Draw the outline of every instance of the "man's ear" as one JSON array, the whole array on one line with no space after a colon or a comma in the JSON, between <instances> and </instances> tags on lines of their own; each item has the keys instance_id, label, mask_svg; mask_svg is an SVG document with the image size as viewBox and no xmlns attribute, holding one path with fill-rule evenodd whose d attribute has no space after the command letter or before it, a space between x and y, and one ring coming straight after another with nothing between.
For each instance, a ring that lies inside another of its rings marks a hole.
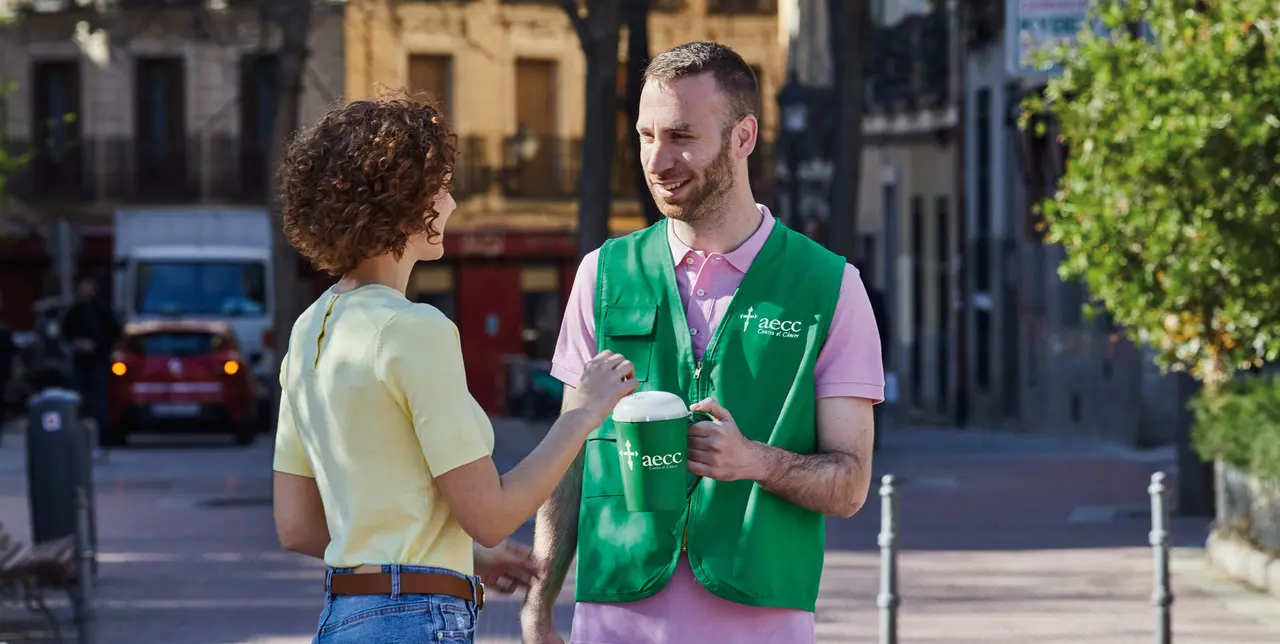
<instances>
[{"instance_id":1,"label":"man's ear","mask_svg":"<svg viewBox=\"0 0 1280 644\"><path fill-rule=\"evenodd\" d=\"M744 158L748 156L753 152L758 140L758 130L759 124L756 116L749 114L737 123L734 129L734 140L736 151Z\"/></svg>"}]
</instances>

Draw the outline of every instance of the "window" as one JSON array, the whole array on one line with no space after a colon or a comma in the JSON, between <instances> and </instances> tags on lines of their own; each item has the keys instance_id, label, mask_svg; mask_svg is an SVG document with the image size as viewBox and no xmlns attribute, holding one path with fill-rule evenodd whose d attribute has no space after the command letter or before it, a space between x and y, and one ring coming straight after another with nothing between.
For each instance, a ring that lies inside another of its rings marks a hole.
<instances>
[{"instance_id":1,"label":"window","mask_svg":"<svg viewBox=\"0 0 1280 644\"><path fill-rule=\"evenodd\" d=\"M216 315L232 317L253 317L266 315L265 279L266 271L262 261L219 261L147 260L138 263L136 277L136 304L138 313L144 315Z\"/></svg>"},{"instance_id":2,"label":"window","mask_svg":"<svg viewBox=\"0 0 1280 644\"><path fill-rule=\"evenodd\" d=\"M185 191L187 183L184 62L180 57L142 58L138 60L135 75L135 140L136 182L140 196L167 197Z\"/></svg>"},{"instance_id":3,"label":"window","mask_svg":"<svg viewBox=\"0 0 1280 644\"><path fill-rule=\"evenodd\" d=\"M37 194L64 193L68 191L78 191L82 188L81 125L81 83L78 61L39 61L32 66L32 143L35 150L32 166L33 187Z\"/></svg>"},{"instance_id":4,"label":"window","mask_svg":"<svg viewBox=\"0 0 1280 644\"><path fill-rule=\"evenodd\" d=\"M561 314L561 306L558 270L552 266L529 266L521 269L521 286L524 293L524 324L522 336L524 341L526 357L539 360L550 360L553 355L559 330Z\"/></svg>"},{"instance_id":5,"label":"window","mask_svg":"<svg viewBox=\"0 0 1280 644\"><path fill-rule=\"evenodd\" d=\"M504 186L507 196L521 198L562 198L570 196L576 188L569 177L570 153L577 148L556 137L556 116L557 112L556 85L557 65L555 61L536 59L517 59L515 68L516 136L507 140L504 152Z\"/></svg>"},{"instance_id":6,"label":"window","mask_svg":"<svg viewBox=\"0 0 1280 644\"><path fill-rule=\"evenodd\" d=\"M267 170L274 138L274 127L277 108L279 69L279 57L273 54L249 54L241 59L240 88L240 116L241 128L239 145L240 157L240 184L245 195L257 198L265 197L267 186Z\"/></svg>"},{"instance_id":7,"label":"window","mask_svg":"<svg viewBox=\"0 0 1280 644\"><path fill-rule=\"evenodd\" d=\"M951 265L949 199L943 195L935 198L935 221L936 305L938 320L938 358L936 372L936 382L938 397L937 411L945 411L950 391L950 358L951 336L950 317L952 306L951 298L950 263Z\"/></svg>"},{"instance_id":8,"label":"window","mask_svg":"<svg viewBox=\"0 0 1280 644\"><path fill-rule=\"evenodd\" d=\"M453 60L451 56L441 55L413 54L409 58L409 75L408 90L414 93L425 93L442 110L446 117L452 119Z\"/></svg>"},{"instance_id":9,"label":"window","mask_svg":"<svg viewBox=\"0 0 1280 644\"><path fill-rule=\"evenodd\" d=\"M911 271L910 282L912 341L910 352L911 367L909 377L909 386L912 404L919 405L923 402L924 343L925 335L925 282L924 278L925 228L924 197L917 195L912 197L910 208Z\"/></svg>"},{"instance_id":10,"label":"window","mask_svg":"<svg viewBox=\"0 0 1280 644\"><path fill-rule=\"evenodd\" d=\"M186 357L208 355L229 348L225 337L214 333L194 331L158 331L134 336L127 340L124 347L126 353L142 356Z\"/></svg>"},{"instance_id":11,"label":"window","mask_svg":"<svg viewBox=\"0 0 1280 644\"><path fill-rule=\"evenodd\" d=\"M982 88L977 91L975 115L976 184L975 189L975 218L976 228L974 232L977 244L975 251L975 290L980 293L988 292L991 287L991 270L989 240L991 236L992 200L992 148L991 143L992 93L990 88Z\"/></svg>"}]
</instances>

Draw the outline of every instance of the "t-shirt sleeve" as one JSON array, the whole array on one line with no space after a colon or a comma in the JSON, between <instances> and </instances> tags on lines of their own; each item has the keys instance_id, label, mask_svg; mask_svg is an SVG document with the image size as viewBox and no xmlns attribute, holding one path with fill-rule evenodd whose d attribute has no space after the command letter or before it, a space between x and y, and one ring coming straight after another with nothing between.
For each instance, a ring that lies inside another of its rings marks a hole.
<instances>
[{"instance_id":1,"label":"t-shirt sleeve","mask_svg":"<svg viewBox=\"0 0 1280 644\"><path fill-rule=\"evenodd\" d=\"M425 460L432 476L437 477L458 467L491 455L474 409L474 400L468 390L458 330L449 319L434 311L420 311L415 307L401 312L385 325L379 335L376 360L379 377L402 410L410 417Z\"/></svg>"},{"instance_id":2,"label":"t-shirt sleeve","mask_svg":"<svg viewBox=\"0 0 1280 644\"><path fill-rule=\"evenodd\" d=\"M857 269L851 265L846 265L837 303L825 344L819 354L815 368L816 398L837 397L856 397L869 399L875 404L884 400L884 378L880 339L875 317L866 288Z\"/></svg>"},{"instance_id":3,"label":"t-shirt sleeve","mask_svg":"<svg viewBox=\"0 0 1280 644\"><path fill-rule=\"evenodd\" d=\"M275 441L275 448L273 462L273 470L281 472L311 478L316 478L299 433L286 381L286 366L290 360L287 354L281 364L280 373L281 394Z\"/></svg>"},{"instance_id":4,"label":"t-shirt sleeve","mask_svg":"<svg viewBox=\"0 0 1280 644\"><path fill-rule=\"evenodd\" d=\"M585 365L597 352L594 306L597 277L598 250L593 250L584 257L577 271L562 321L556 346L552 360L551 375L572 388L577 386Z\"/></svg>"}]
</instances>

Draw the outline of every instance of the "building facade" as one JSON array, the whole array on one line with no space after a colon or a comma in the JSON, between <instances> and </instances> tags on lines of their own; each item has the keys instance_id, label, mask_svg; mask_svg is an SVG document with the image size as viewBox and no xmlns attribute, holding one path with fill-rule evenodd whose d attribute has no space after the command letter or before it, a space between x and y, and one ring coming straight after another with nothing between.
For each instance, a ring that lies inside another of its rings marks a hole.
<instances>
[{"instance_id":1,"label":"building facade","mask_svg":"<svg viewBox=\"0 0 1280 644\"><path fill-rule=\"evenodd\" d=\"M30 329L35 301L56 291L49 242L55 222L69 220L79 241L74 268L110 287L113 212L130 206L265 205L268 150L277 98L274 74L280 35L263 21L256 3L229 2L214 10L203 1L117 0L88 7L74 0L8 0L10 19L0 30L0 84L14 87L4 98L0 123L11 151L30 154L29 162L7 181L12 198L0 218L0 295L6 303L1 313L14 329ZM316 119L343 91L343 16L341 2L323 2L314 11L300 112L303 122Z\"/></svg>"},{"instance_id":2,"label":"building facade","mask_svg":"<svg viewBox=\"0 0 1280 644\"><path fill-rule=\"evenodd\" d=\"M544 368L553 351L561 317L578 264L576 200L585 109L585 59L567 15L556 1L482 0L443 2L392 2L388 0L350 0L345 13L346 96L354 100L401 89L426 93L441 105L457 133L460 155L455 168L455 196L460 208L450 220L444 261L418 265L408 296L438 306L460 326L469 387L483 407L491 411L513 411L521 364ZM654 0L648 27L652 53L692 40L713 39L734 47L756 71L764 97L775 94L781 82L784 54L779 42L776 0ZM624 234L644 226L632 174L637 163L624 143L635 132L625 113L625 100L619 101L617 157L614 162L611 233ZM770 100L762 102L762 142L753 158L753 183L758 195L768 195L770 171L766 170L777 117ZM626 66L626 30L619 51L619 65ZM625 96L625 75L619 74L618 96Z\"/></svg>"},{"instance_id":3,"label":"building facade","mask_svg":"<svg viewBox=\"0 0 1280 644\"><path fill-rule=\"evenodd\" d=\"M1129 342L1104 313L1090 319L1082 310L1091 298L1082 284L1060 280L1057 269L1063 258L1062 248L1044 244L1034 205L1053 195L1068 158L1049 118L1047 136L1038 136L1016 125L1022 99L1044 89L1048 74L1028 70L1016 60L1016 35L1008 31L1020 22L1010 13L1029 3L971 0L967 4L971 37L965 59L965 183L969 298L963 307L971 356L967 392L969 419L975 425L1036 433L1095 437L1136 446L1171 442L1187 418L1183 408L1190 389L1180 377L1161 374L1148 351Z\"/></svg>"},{"instance_id":4,"label":"building facade","mask_svg":"<svg viewBox=\"0 0 1280 644\"><path fill-rule=\"evenodd\" d=\"M964 421L965 347L961 314L955 305L963 286L962 244L963 216L960 173L962 99L958 41L959 19L957 4L922 0L876 0L871 3L870 41L865 69L864 140L858 219L863 277L869 287L884 294L887 334L885 347L887 397L894 405L899 423L952 424Z\"/></svg>"}]
</instances>

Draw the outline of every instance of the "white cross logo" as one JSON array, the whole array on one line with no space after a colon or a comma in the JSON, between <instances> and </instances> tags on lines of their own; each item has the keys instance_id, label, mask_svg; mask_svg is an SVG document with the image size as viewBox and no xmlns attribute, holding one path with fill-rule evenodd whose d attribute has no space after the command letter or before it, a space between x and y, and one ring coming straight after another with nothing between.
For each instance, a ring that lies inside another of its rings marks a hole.
<instances>
[{"instance_id":1,"label":"white cross logo","mask_svg":"<svg viewBox=\"0 0 1280 644\"><path fill-rule=\"evenodd\" d=\"M747 331L752 319L758 316L753 313L754 307L749 307L748 312L739 316L744 319L744 332Z\"/></svg>"},{"instance_id":2,"label":"white cross logo","mask_svg":"<svg viewBox=\"0 0 1280 644\"><path fill-rule=\"evenodd\" d=\"M629 440L624 443L625 451L620 452L620 454L627 457L628 470L633 470L633 457L639 455L636 451L632 450L630 441Z\"/></svg>"}]
</instances>

